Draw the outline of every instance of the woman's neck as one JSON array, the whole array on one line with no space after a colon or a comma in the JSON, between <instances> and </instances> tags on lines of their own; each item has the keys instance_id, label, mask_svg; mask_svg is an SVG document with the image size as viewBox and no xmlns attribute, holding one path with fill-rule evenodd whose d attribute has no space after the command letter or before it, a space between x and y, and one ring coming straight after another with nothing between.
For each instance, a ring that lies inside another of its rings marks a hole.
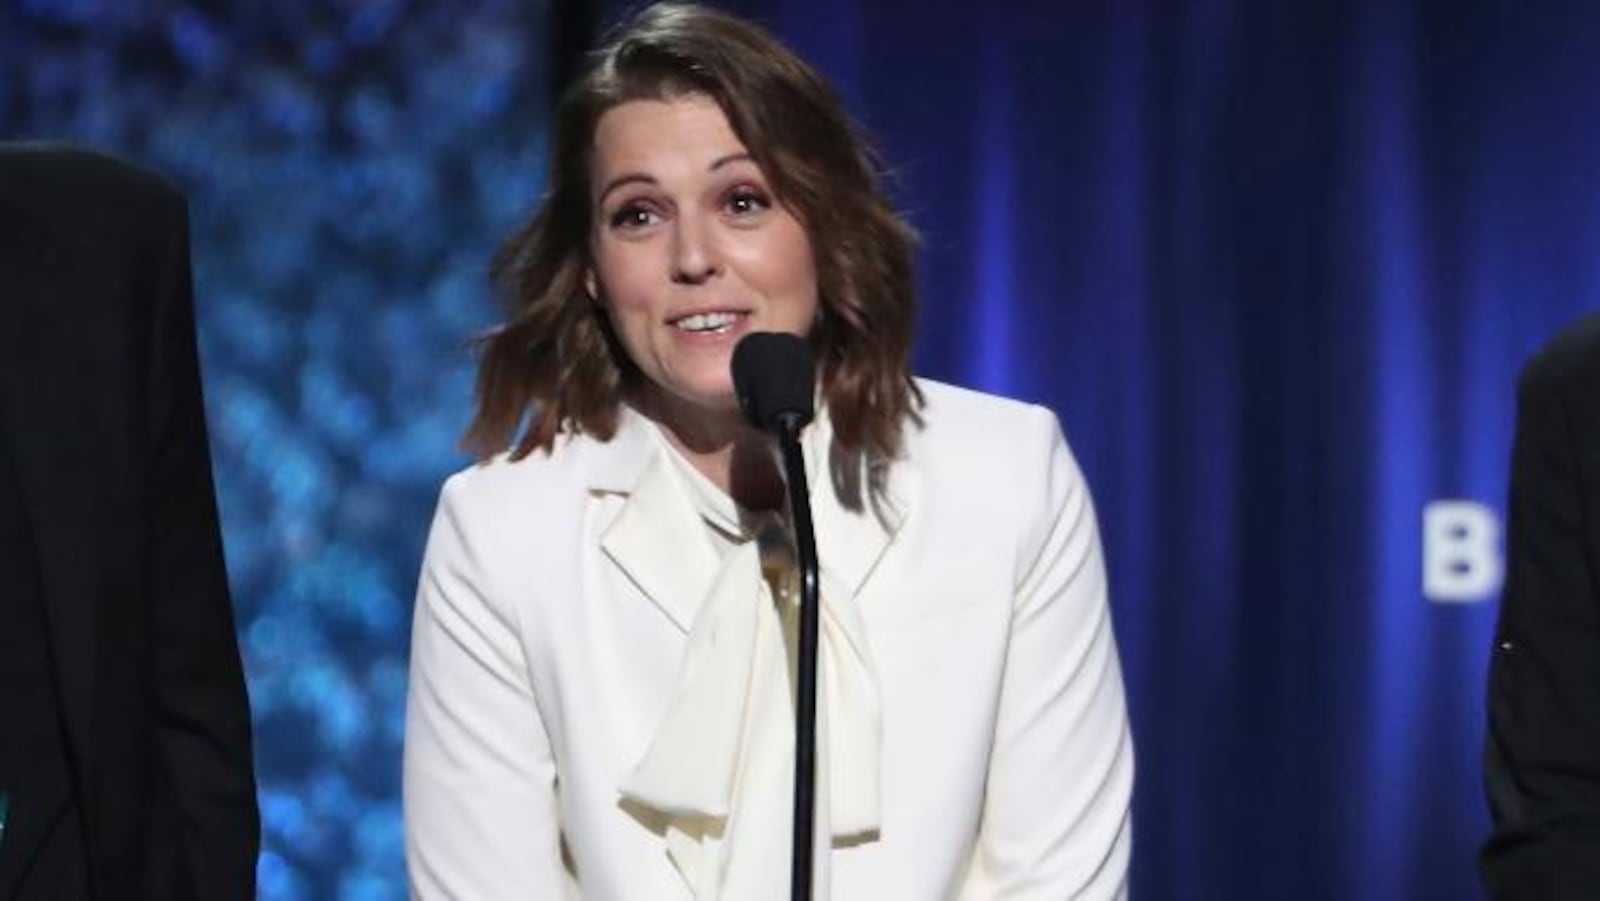
<instances>
[{"instance_id":1,"label":"woman's neck","mask_svg":"<svg viewBox=\"0 0 1600 901\"><path fill-rule=\"evenodd\" d=\"M694 468L744 508L754 510L782 509L784 487L768 437L747 423L737 409L713 410L653 392L641 406L641 411L658 425L669 442Z\"/></svg>"}]
</instances>

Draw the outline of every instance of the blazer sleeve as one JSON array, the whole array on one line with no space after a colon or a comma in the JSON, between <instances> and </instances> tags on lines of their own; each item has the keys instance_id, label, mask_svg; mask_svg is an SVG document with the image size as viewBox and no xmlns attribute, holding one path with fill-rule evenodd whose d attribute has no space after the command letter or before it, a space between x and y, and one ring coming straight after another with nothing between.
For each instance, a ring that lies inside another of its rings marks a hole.
<instances>
[{"instance_id":1,"label":"blazer sleeve","mask_svg":"<svg viewBox=\"0 0 1600 901\"><path fill-rule=\"evenodd\" d=\"M187 219L182 196L166 190L146 227L162 236L150 351L150 408L147 468L150 476L155 672L159 743L182 819L185 850L197 897L213 899L254 899L259 826L254 780L250 713L235 630L215 502L196 348Z\"/></svg>"},{"instance_id":2,"label":"blazer sleeve","mask_svg":"<svg viewBox=\"0 0 1600 901\"><path fill-rule=\"evenodd\" d=\"M1588 391L1569 390L1567 380L1536 359L1520 383L1509 502L1508 571L1490 669L1486 784L1495 826L1482 858L1483 875L1493 897L1511 899L1590 899L1600 897L1600 586L1596 585L1594 517L1600 513L1592 476L1600 467L1600 418L1589 412L1600 380L1590 379Z\"/></svg>"},{"instance_id":3,"label":"blazer sleeve","mask_svg":"<svg viewBox=\"0 0 1600 901\"><path fill-rule=\"evenodd\" d=\"M1048 476L1026 521L1006 659L977 850L962 898L1049 899L1125 897L1130 852L1133 757L1122 679L1109 610L1106 575L1095 516L1087 487L1052 414L1036 407L1037 439L1028 445L1044 450L1034 465Z\"/></svg>"},{"instance_id":4,"label":"blazer sleeve","mask_svg":"<svg viewBox=\"0 0 1600 901\"><path fill-rule=\"evenodd\" d=\"M568 880L561 859L555 763L549 739L532 690L514 613L496 597L462 507L463 481L459 475L447 483L429 536L417 597L413 628L404 753L404 802L407 865L412 897L422 899L510 899L566 897Z\"/></svg>"}]
</instances>

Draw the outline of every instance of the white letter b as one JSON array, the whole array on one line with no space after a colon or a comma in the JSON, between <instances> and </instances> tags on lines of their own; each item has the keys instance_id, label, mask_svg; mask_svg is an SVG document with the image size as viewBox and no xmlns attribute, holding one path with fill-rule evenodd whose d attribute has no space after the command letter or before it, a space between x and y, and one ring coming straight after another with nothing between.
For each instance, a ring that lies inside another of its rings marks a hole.
<instances>
[{"instance_id":1,"label":"white letter b","mask_svg":"<svg viewBox=\"0 0 1600 901\"><path fill-rule=\"evenodd\" d=\"M1460 500L1441 500L1427 504L1424 511L1423 594L1432 602L1474 602L1488 599L1500 588L1503 566L1498 549L1500 527L1494 512L1484 504Z\"/></svg>"}]
</instances>

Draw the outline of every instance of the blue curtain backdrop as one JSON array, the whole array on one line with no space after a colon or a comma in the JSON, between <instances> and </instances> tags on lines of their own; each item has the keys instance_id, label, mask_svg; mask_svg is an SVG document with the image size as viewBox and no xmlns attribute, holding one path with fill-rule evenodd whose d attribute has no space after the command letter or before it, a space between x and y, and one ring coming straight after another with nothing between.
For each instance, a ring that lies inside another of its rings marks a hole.
<instances>
[{"instance_id":1,"label":"blue curtain backdrop","mask_svg":"<svg viewBox=\"0 0 1600 901\"><path fill-rule=\"evenodd\" d=\"M1475 898L1474 852L1487 824L1478 786L1485 663L1495 604L1431 602L1423 590L1423 510L1434 500L1467 500L1502 509L1516 368L1543 339L1600 297L1600 8L1581 0L1328 2L1096 0L931 4L899 0L754 0L730 6L765 20L832 76L896 169L895 195L923 234L921 372L1041 402L1058 410L1094 487L1104 528L1139 755L1134 889L1138 898ZM289 0L231 3L10 0L0 8L0 136L64 138L117 151L170 173L193 197L203 350L223 516L258 729L266 844L264 899L401 897L398 761L410 596L427 517L470 401L464 339L494 317L483 278L488 253L539 191L547 112L550 10L531 0Z\"/></svg>"}]
</instances>

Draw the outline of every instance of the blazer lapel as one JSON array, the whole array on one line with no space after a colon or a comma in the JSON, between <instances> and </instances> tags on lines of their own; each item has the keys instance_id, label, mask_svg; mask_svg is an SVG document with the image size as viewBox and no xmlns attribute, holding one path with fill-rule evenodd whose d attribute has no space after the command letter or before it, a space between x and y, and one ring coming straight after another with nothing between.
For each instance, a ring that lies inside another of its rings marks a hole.
<instances>
[{"instance_id":1,"label":"blazer lapel","mask_svg":"<svg viewBox=\"0 0 1600 901\"><path fill-rule=\"evenodd\" d=\"M607 457L596 469L590 487L597 495L625 495L623 506L602 536L601 549L648 599L657 605L686 635L692 627L695 616L718 571L719 561L709 539L698 531L706 527L678 485L649 422L625 407L617 435L604 445Z\"/></svg>"},{"instance_id":2,"label":"blazer lapel","mask_svg":"<svg viewBox=\"0 0 1600 901\"><path fill-rule=\"evenodd\" d=\"M69 746L75 763L83 763L91 746L90 728L97 647L98 539L93 479L62 469L59 460L94 459L94 436L76 424L70 410L83 408L71 392L76 380L58 378L58 355L69 351L75 339L73 326L60 312L83 309L81 299L53 296L43 276L59 263L50 257L48 237L24 207L13 204L0 187L0 354L0 435L12 444L26 514L33 540Z\"/></svg>"},{"instance_id":3,"label":"blazer lapel","mask_svg":"<svg viewBox=\"0 0 1600 901\"><path fill-rule=\"evenodd\" d=\"M610 560L687 635L721 565L715 551L703 533L704 523L678 484L650 423L634 411L624 408L618 431L611 441L598 445L602 455L589 481L595 495L623 495L623 506L602 536L601 547ZM824 581L853 599L859 593L904 523L913 486L905 464L896 465L885 496L879 503L847 504L840 494L866 493L841 489L840 482L855 479L864 486L865 471L857 458L840 456L832 444L832 431L824 416L819 418L819 426L808 433L805 447L818 548ZM679 540L680 530L690 530L690 540Z\"/></svg>"},{"instance_id":4,"label":"blazer lapel","mask_svg":"<svg viewBox=\"0 0 1600 901\"><path fill-rule=\"evenodd\" d=\"M898 533L908 514L914 476L903 461L893 466L883 499L868 498L866 465L858 455L842 453L833 443L831 423L819 416L819 427L807 436L805 447L819 560L825 584L831 581L853 598L857 596Z\"/></svg>"}]
</instances>

